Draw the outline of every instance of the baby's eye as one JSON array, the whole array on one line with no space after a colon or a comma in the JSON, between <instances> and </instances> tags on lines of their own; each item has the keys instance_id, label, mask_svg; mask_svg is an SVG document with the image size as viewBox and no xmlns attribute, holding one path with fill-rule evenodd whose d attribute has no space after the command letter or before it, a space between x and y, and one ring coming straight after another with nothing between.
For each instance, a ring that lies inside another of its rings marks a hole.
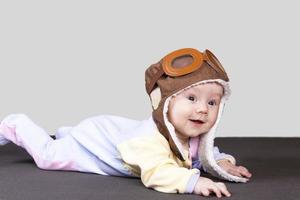
<instances>
[{"instance_id":1,"label":"baby's eye","mask_svg":"<svg viewBox=\"0 0 300 200\"><path fill-rule=\"evenodd\" d=\"M195 100L197 99L193 96L188 96L188 100L192 101L193 102L197 101Z\"/></svg>"},{"instance_id":2,"label":"baby's eye","mask_svg":"<svg viewBox=\"0 0 300 200\"><path fill-rule=\"evenodd\" d=\"M217 104L215 100L212 100L207 103L212 106L213 106Z\"/></svg>"}]
</instances>

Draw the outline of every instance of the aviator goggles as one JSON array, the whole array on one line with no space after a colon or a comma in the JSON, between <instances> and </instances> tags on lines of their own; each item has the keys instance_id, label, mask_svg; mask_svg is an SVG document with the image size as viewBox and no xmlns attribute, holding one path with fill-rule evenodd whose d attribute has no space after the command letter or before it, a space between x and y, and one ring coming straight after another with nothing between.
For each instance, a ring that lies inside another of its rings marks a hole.
<instances>
[{"instance_id":1,"label":"aviator goggles","mask_svg":"<svg viewBox=\"0 0 300 200\"><path fill-rule=\"evenodd\" d=\"M151 93L158 81L164 74L172 77L176 77L185 75L193 72L197 70L202 66L203 62L205 62L219 74L226 74L225 70L215 55L210 51L206 49L203 53L195 49L191 48L183 48L185 49L180 49L172 52L164 57L159 63L159 67L156 65L154 65L147 71L146 76L146 89L149 95Z\"/></svg>"},{"instance_id":2,"label":"aviator goggles","mask_svg":"<svg viewBox=\"0 0 300 200\"><path fill-rule=\"evenodd\" d=\"M173 52L172 52L164 57L162 61L162 66L164 73L170 76L175 77L185 75L191 73L196 70L200 68L203 62L206 61L212 68L218 72L225 73L225 71L223 67L219 61L214 54L210 51L206 49L203 53L195 49L191 48L183 48L185 49L180 49ZM179 66L181 67L175 66L173 65L175 60L179 59L184 57L190 57L192 58L192 62L185 66Z\"/></svg>"}]
</instances>

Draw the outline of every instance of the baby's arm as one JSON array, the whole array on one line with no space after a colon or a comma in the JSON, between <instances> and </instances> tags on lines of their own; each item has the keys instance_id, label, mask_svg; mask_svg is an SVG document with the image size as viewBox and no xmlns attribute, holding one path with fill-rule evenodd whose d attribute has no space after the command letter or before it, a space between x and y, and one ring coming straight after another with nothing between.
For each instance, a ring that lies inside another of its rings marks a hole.
<instances>
[{"instance_id":1,"label":"baby's arm","mask_svg":"<svg viewBox=\"0 0 300 200\"><path fill-rule=\"evenodd\" d=\"M125 162L130 171L137 171L141 178L142 183L148 188L152 188L158 191L168 193L192 193L201 172L197 169L188 169L182 166L179 166L175 160L170 154L171 150L163 147L159 144L153 143L150 138L149 140L143 140L128 142L122 144L118 146L122 158Z\"/></svg>"},{"instance_id":2,"label":"baby's arm","mask_svg":"<svg viewBox=\"0 0 300 200\"><path fill-rule=\"evenodd\" d=\"M197 169L188 169L187 167L181 166L180 162L176 162L176 159L172 153L167 141L163 141L159 144L156 138L145 138L143 139L135 139L118 145L118 149L129 170L138 172L144 185L149 188L152 188L158 191L168 193L191 193L203 195L205 196L207 193L214 192L218 195L222 194L228 195L228 191L224 185L220 183L216 183L200 176L200 171Z\"/></svg>"}]
</instances>

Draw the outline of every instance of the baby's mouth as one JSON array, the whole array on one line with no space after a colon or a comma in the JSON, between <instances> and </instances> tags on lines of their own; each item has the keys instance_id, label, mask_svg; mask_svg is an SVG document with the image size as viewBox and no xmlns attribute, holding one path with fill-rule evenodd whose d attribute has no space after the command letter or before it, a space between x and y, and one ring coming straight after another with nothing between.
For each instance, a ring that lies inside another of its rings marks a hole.
<instances>
[{"instance_id":1,"label":"baby's mouth","mask_svg":"<svg viewBox=\"0 0 300 200\"><path fill-rule=\"evenodd\" d=\"M202 120L190 119L190 121L197 124L201 124L206 123Z\"/></svg>"}]
</instances>

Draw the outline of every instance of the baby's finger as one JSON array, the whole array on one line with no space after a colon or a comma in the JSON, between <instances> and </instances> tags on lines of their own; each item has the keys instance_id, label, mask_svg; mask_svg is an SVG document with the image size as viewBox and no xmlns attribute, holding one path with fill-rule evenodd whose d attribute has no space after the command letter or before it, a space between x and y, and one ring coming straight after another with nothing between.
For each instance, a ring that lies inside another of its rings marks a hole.
<instances>
[{"instance_id":1,"label":"baby's finger","mask_svg":"<svg viewBox=\"0 0 300 200\"><path fill-rule=\"evenodd\" d=\"M219 188L222 194L223 193L225 196L230 197L231 195L227 189L226 185L224 183L220 182L218 182L217 185Z\"/></svg>"},{"instance_id":2,"label":"baby's finger","mask_svg":"<svg viewBox=\"0 0 300 200\"><path fill-rule=\"evenodd\" d=\"M221 198L222 197L221 192L218 186L214 185L213 185L208 189L211 191L215 193L218 198Z\"/></svg>"},{"instance_id":3,"label":"baby's finger","mask_svg":"<svg viewBox=\"0 0 300 200\"><path fill-rule=\"evenodd\" d=\"M208 189L207 188L203 188L201 191L201 194L204 196L209 196L210 193Z\"/></svg>"},{"instance_id":4,"label":"baby's finger","mask_svg":"<svg viewBox=\"0 0 300 200\"><path fill-rule=\"evenodd\" d=\"M230 169L228 172L233 175L240 177L242 177L242 176L238 170L236 169Z\"/></svg>"},{"instance_id":5,"label":"baby's finger","mask_svg":"<svg viewBox=\"0 0 300 200\"><path fill-rule=\"evenodd\" d=\"M240 174L247 177L248 178L249 178L253 175L248 171L248 169L242 166L241 167L240 165L238 170Z\"/></svg>"}]
</instances>

